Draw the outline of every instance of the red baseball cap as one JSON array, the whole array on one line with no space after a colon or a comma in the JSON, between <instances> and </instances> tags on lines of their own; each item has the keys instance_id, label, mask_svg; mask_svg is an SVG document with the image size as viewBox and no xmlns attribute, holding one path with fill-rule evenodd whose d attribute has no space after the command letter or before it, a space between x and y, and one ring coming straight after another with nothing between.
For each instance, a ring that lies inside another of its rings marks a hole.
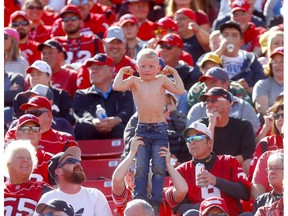
<instances>
[{"instance_id":1,"label":"red baseball cap","mask_svg":"<svg viewBox=\"0 0 288 216\"><path fill-rule=\"evenodd\" d=\"M59 17L63 18L62 17L65 15L63 14L69 13L73 13L79 16L80 18L81 19L82 19L82 15L81 15L80 11L76 5L72 5L70 4L68 5L67 5L63 8L62 9L60 12Z\"/></svg>"},{"instance_id":2,"label":"red baseball cap","mask_svg":"<svg viewBox=\"0 0 288 216\"><path fill-rule=\"evenodd\" d=\"M31 98L30 98L28 102L24 104L23 103L20 107L20 110L24 111L28 109L29 107L44 108L45 108L51 112L52 112L52 106L50 102L46 97L40 96L35 96Z\"/></svg>"},{"instance_id":3,"label":"red baseball cap","mask_svg":"<svg viewBox=\"0 0 288 216\"><path fill-rule=\"evenodd\" d=\"M20 127L24 124L28 122L34 122L39 126L40 126L39 119L35 116L31 114L25 114L21 116L18 120L16 128L19 129L19 127Z\"/></svg>"},{"instance_id":4,"label":"red baseball cap","mask_svg":"<svg viewBox=\"0 0 288 216\"><path fill-rule=\"evenodd\" d=\"M137 25L138 25L138 20L136 16L132 14L124 14L126 15L121 16L119 20L118 25L121 27L127 23L127 22L131 22Z\"/></svg>"},{"instance_id":5,"label":"red baseball cap","mask_svg":"<svg viewBox=\"0 0 288 216\"><path fill-rule=\"evenodd\" d=\"M92 63L94 63L101 66L107 65L113 67L114 67L114 64L112 58L103 53L99 53L94 56L94 57L87 59L85 63L84 64L85 66L90 67Z\"/></svg>"},{"instance_id":6,"label":"red baseball cap","mask_svg":"<svg viewBox=\"0 0 288 216\"><path fill-rule=\"evenodd\" d=\"M235 0L234 2L233 0L231 7L231 11L232 13L238 10L242 11L247 12L250 10L250 6L248 2L245 0Z\"/></svg>"},{"instance_id":7,"label":"red baseball cap","mask_svg":"<svg viewBox=\"0 0 288 216\"><path fill-rule=\"evenodd\" d=\"M173 33L169 33L165 35L157 44L161 44L166 43L172 46L176 46L180 48L183 48L183 41L181 37L177 34Z\"/></svg>"},{"instance_id":8,"label":"red baseball cap","mask_svg":"<svg viewBox=\"0 0 288 216\"><path fill-rule=\"evenodd\" d=\"M206 214L208 210L212 208L213 207L217 207L219 208L227 214L228 214L228 209L226 203L224 199L220 197L211 197L206 199L201 202L199 215L202 216Z\"/></svg>"},{"instance_id":9,"label":"red baseball cap","mask_svg":"<svg viewBox=\"0 0 288 216\"><path fill-rule=\"evenodd\" d=\"M29 19L27 15L24 11L18 10L14 12L10 15L10 23L12 23L15 18L19 16L20 16L27 20L28 22L29 20Z\"/></svg>"},{"instance_id":10,"label":"red baseball cap","mask_svg":"<svg viewBox=\"0 0 288 216\"><path fill-rule=\"evenodd\" d=\"M165 16L167 17L164 17L160 19L156 22L155 23L155 29L159 26L165 29L169 29L174 31L177 32L178 28L176 22L175 24L174 20L169 17Z\"/></svg>"},{"instance_id":11,"label":"red baseball cap","mask_svg":"<svg viewBox=\"0 0 288 216\"><path fill-rule=\"evenodd\" d=\"M188 8L182 8L180 9L175 12L175 16L179 14L182 14L195 21L196 21L197 18L195 12L192 10Z\"/></svg>"},{"instance_id":12,"label":"red baseball cap","mask_svg":"<svg viewBox=\"0 0 288 216\"><path fill-rule=\"evenodd\" d=\"M276 54L280 54L284 56L284 47L278 47L274 49L270 55L270 59L271 58Z\"/></svg>"}]
</instances>

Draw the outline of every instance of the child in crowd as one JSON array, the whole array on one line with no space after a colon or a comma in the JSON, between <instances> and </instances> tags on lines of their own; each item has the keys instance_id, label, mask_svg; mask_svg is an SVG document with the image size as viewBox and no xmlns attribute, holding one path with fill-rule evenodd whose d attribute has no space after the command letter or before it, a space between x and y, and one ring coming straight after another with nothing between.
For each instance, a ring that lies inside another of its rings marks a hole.
<instances>
[{"instance_id":1,"label":"child in crowd","mask_svg":"<svg viewBox=\"0 0 288 216\"><path fill-rule=\"evenodd\" d=\"M121 68L116 77L113 84L113 89L117 91L124 91L131 90L138 113L138 123L135 131L136 135L142 137L144 145L139 147L136 159L136 172L135 179L134 198L138 198L148 200L146 190L150 159L152 159L152 170L153 174L152 181L152 196L149 200L157 215L160 203L162 202L162 192L164 183L166 166L164 157L158 156L161 146L168 147L168 133L164 110L165 104L165 90L175 94L182 94L185 92L184 85L177 71L173 68L169 66L166 66L163 71L164 74L158 74L160 70L159 59L157 53L152 49L147 48L142 50L137 54L136 65L136 69L141 77L132 76L124 80L123 79L123 73L133 74L133 70L130 66ZM170 74L173 76L175 81L173 82L165 75Z\"/></svg>"}]
</instances>

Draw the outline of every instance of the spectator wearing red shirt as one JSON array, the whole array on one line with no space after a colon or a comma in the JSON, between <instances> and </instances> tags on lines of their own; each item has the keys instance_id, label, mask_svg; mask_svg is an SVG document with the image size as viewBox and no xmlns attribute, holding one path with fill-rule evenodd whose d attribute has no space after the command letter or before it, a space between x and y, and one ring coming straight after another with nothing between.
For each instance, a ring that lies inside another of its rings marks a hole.
<instances>
[{"instance_id":1,"label":"spectator wearing red shirt","mask_svg":"<svg viewBox=\"0 0 288 216\"><path fill-rule=\"evenodd\" d=\"M24 4L23 8L28 17L31 22L30 26L31 26L30 32L29 35L29 39L42 43L43 42L50 38L50 37L52 26L47 25L43 23L42 18L43 12L44 14L43 6L42 2L39 0L26 0Z\"/></svg>"},{"instance_id":2,"label":"spectator wearing red shirt","mask_svg":"<svg viewBox=\"0 0 288 216\"><path fill-rule=\"evenodd\" d=\"M37 47L39 43L30 39L29 38L29 33L31 28L29 19L25 12L19 10L10 15L10 22L9 26L15 29L16 29L19 34L20 38L19 42L19 46L22 53L21 53L23 57L27 59L30 65L35 61L40 59L41 58L40 53L37 49Z\"/></svg>"}]
</instances>

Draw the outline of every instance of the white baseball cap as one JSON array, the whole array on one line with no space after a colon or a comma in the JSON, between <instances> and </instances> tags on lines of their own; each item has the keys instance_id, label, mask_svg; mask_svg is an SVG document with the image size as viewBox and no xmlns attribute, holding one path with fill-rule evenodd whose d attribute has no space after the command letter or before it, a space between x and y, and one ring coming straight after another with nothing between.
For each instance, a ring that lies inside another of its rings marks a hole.
<instances>
[{"instance_id":1,"label":"white baseball cap","mask_svg":"<svg viewBox=\"0 0 288 216\"><path fill-rule=\"evenodd\" d=\"M26 72L27 74L31 72L32 68L34 68L44 73L49 73L47 74L52 75L52 71L50 66L47 62L40 60L36 60L33 64L26 69Z\"/></svg>"},{"instance_id":2,"label":"white baseball cap","mask_svg":"<svg viewBox=\"0 0 288 216\"><path fill-rule=\"evenodd\" d=\"M117 39L121 41L122 43L125 42L125 38L124 33L121 27L117 26L110 26L105 32L103 37L105 41L109 43L110 42L115 39Z\"/></svg>"},{"instance_id":3,"label":"white baseball cap","mask_svg":"<svg viewBox=\"0 0 288 216\"><path fill-rule=\"evenodd\" d=\"M206 135L211 139L212 139L212 135L210 130L205 124L198 122L193 122L188 128L184 129L184 131L182 133L183 137L187 137L188 132L191 130L195 130Z\"/></svg>"}]
</instances>

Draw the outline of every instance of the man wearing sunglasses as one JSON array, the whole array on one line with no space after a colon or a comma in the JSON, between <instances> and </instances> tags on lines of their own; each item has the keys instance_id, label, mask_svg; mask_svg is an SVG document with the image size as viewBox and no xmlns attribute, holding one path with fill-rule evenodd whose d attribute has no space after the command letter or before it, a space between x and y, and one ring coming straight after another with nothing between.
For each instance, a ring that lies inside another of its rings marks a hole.
<instances>
[{"instance_id":1,"label":"man wearing sunglasses","mask_svg":"<svg viewBox=\"0 0 288 216\"><path fill-rule=\"evenodd\" d=\"M30 21L27 15L24 11L23 11L18 10L11 14L10 19L9 27L16 29L20 36L19 45L21 52L22 56L27 59L30 65L35 61L41 59L40 53L37 49L37 47L39 43L33 40L29 39L29 33L31 29L30 22Z\"/></svg>"},{"instance_id":2,"label":"man wearing sunglasses","mask_svg":"<svg viewBox=\"0 0 288 216\"><path fill-rule=\"evenodd\" d=\"M87 188L80 185L86 180L86 176L81 165L81 152L80 148L76 146L73 146L69 148L64 152L61 152L53 156L49 165L48 170L49 174L55 181L58 187L56 190L48 192L40 198L39 203L47 203L51 200L55 198L65 200L67 204L72 206L74 210L75 215L100 216L112 216L112 214L108 203L103 193L95 188ZM37 214L33 214L36 216Z\"/></svg>"},{"instance_id":3,"label":"man wearing sunglasses","mask_svg":"<svg viewBox=\"0 0 288 216\"><path fill-rule=\"evenodd\" d=\"M228 155L216 155L213 151L213 137L209 128L202 123L197 122L193 122L189 127L184 130L182 134L186 141L189 151L192 156L192 160L184 163L177 167L176 169L186 181L188 185L188 192L186 201L183 201L175 211L182 214L191 215L199 210L200 204L204 199L211 197L222 197L225 201L228 207L228 212L230 216L239 216L242 211L239 206L241 207L240 200L249 200L250 196L250 183L240 164L235 157ZM196 164L201 163L206 167L196 176ZM198 184L196 186L196 180Z\"/></svg>"}]
</instances>

